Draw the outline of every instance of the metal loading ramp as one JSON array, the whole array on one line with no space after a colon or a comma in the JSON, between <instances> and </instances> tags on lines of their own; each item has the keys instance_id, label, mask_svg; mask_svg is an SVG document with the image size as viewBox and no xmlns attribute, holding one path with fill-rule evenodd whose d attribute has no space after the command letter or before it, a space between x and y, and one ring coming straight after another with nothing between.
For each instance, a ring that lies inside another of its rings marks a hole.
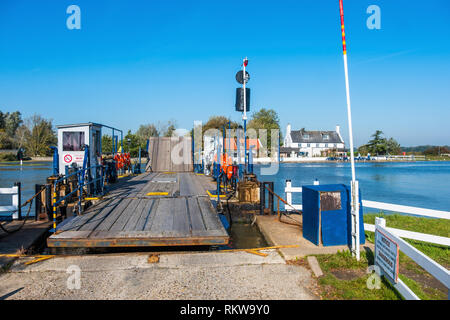
<instances>
[{"instance_id":1,"label":"metal loading ramp","mask_svg":"<svg viewBox=\"0 0 450 320\"><path fill-rule=\"evenodd\" d=\"M151 137L149 140L148 155L149 153L149 161L146 167L146 171L159 172L193 172L192 153L192 137Z\"/></svg>"},{"instance_id":2,"label":"metal loading ramp","mask_svg":"<svg viewBox=\"0 0 450 320\"><path fill-rule=\"evenodd\" d=\"M47 243L49 247L76 247L80 248L113 247L181 246L204 245L224 245L228 243L229 237L212 205L206 192L208 185L205 177L187 173L145 173L135 177L126 182L120 187L112 191L101 201L87 210L85 214L63 221L57 228L57 232L48 238Z\"/></svg>"}]
</instances>

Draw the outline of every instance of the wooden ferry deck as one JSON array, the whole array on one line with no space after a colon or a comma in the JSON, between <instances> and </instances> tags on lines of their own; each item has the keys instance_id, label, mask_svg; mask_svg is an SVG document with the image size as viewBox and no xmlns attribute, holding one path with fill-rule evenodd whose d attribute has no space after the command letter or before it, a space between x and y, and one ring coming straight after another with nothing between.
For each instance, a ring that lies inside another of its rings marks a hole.
<instances>
[{"instance_id":1,"label":"wooden ferry deck","mask_svg":"<svg viewBox=\"0 0 450 320\"><path fill-rule=\"evenodd\" d=\"M57 232L48 238L47 243L49 247L128 247L200 245L223 245L228 243L229 237L212 205L206 190L212 186L207 177L197 175L191 172L169 173L160 173L145 173L134 177L112 189L103 199L93 206L86 210L84 214L64 221L57 227Z\"/></svg>"}]
</instances>

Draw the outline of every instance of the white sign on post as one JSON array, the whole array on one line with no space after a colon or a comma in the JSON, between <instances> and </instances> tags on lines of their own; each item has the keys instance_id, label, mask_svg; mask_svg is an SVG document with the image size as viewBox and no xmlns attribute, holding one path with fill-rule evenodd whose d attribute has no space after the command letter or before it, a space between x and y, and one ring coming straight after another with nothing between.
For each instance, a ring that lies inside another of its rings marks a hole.
<instances>
[{"instance_id":1,"label":"white sign on post","mask_svg":"<svg viewBox=\"0 0 450 320\"><path fill-rule=\"evenodd\" d=\"M393 241L382 232L377 229L375 231L375 265L379 266L383 270L384 274L390 278L394 283L398 282L399 255L399 247L397 243Z\"/></svg>"}]
</instances>

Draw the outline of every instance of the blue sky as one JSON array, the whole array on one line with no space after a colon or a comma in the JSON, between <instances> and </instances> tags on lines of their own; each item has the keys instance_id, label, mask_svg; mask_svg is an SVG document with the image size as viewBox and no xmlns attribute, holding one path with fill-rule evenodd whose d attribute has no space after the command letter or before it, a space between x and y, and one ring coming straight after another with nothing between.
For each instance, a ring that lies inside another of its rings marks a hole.
<instances>
[{"instance_id":1,"label":"blue sky","mask_svg":"<svg viewBox=\"0 0 450 320\"><path fill-rule=\"evenodd\" d=\"M141 124L175 119L179 127L191 128L194 120L207 120L210 115L221 114L238 121L242 116L234 110L235 89L238 85L234 78L244 57L248 55L252 109L273 108L279 113L283 130L289 121L294 129L331 130L338 124L347 138L347 121L338 0L248 1L122 1L2 0L0 4L0 111L20 110L25 118L37 112L59 124L93 121L135 131ZM356 146L365 143L377 128L406 146L425 144L450 144L450 3L445 0L416 1L396 0L344 0L345 20L355 141ZM381 30L368 30L366 8L373 3L381 8ZM81 30L67 30L67 6L75 4L81 8Z\"/></svg>"}]
</instances>

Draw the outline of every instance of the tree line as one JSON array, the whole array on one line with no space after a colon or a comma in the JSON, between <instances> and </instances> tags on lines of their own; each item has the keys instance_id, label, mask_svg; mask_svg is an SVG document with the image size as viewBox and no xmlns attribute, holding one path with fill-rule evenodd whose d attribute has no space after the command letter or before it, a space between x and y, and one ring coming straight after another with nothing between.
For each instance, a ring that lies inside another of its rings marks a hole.
<instances>
[{"instance_id":1,"label":"tree line","mask_svg":"<svg viewBox=\"0 0 450 320\"><path fill-rule=\"evenodd\" d=\"M368 143L361 146L357 150L361 155L365 155L369 154L374 155L398 155L404 152L408 154L424 155L431 156L440 156L444 154L450 154L450 146L431 146L431 145L411 147L402 147L393 137L387 138L384 137L384 133L380 130L376 130L376 132L370 137L372 138Z\"/></svg>"},{"instance_id":2,"label":"tree line","mask_svg":"<svg viewBox=\"0 0 450 320\"><path fill-rule=\"evenodd\" d=\"M26 119L22 119L22 115L19 111L11 112L13 113L0 111L0 149L15 150L23 147L26 151L26 155L31 156L47 156L51 154L50 145L55 145L57 141L56 133L53 127L51 119L46 119L41 116L36 114Z\"/></svg>"},{"instance_id":3,"label":"tree line","mask_svg":"<svg viewBox=\"0 0 450 320\"><path fill-rule=\"evenodd\" d=\"M358 148L358 152L362 155L368 155L366 154L375 155L388 155L386 154L396 155L400 154L402 151L400 144L392 137L386 139L383 135L385 134L380 130L376 130L376 131L371 137L372 139L368 143L363 145Z\"/></svg>"},{"instance_id":4,"label":"tree line","mask_svg":"<svg viewBox=\"0 0 450 320\"><path fill-rule=\"evenodd\" d=\"M123 138L123 146L125 152L129 152L132 157L137 157L139 154L139 148L141 148L141 156L145 156L146 152L147 139L151 137L169 137L173 136L177 128L177 124L175 120L171 120L163 122L159 121L156 124L152 123L140 125L138 129L134 134L130 129L127 133ZM112 153L112 136L107 134L102 134L102 152L107 154L108 153Z\"/></svg>"}]
</instances>

